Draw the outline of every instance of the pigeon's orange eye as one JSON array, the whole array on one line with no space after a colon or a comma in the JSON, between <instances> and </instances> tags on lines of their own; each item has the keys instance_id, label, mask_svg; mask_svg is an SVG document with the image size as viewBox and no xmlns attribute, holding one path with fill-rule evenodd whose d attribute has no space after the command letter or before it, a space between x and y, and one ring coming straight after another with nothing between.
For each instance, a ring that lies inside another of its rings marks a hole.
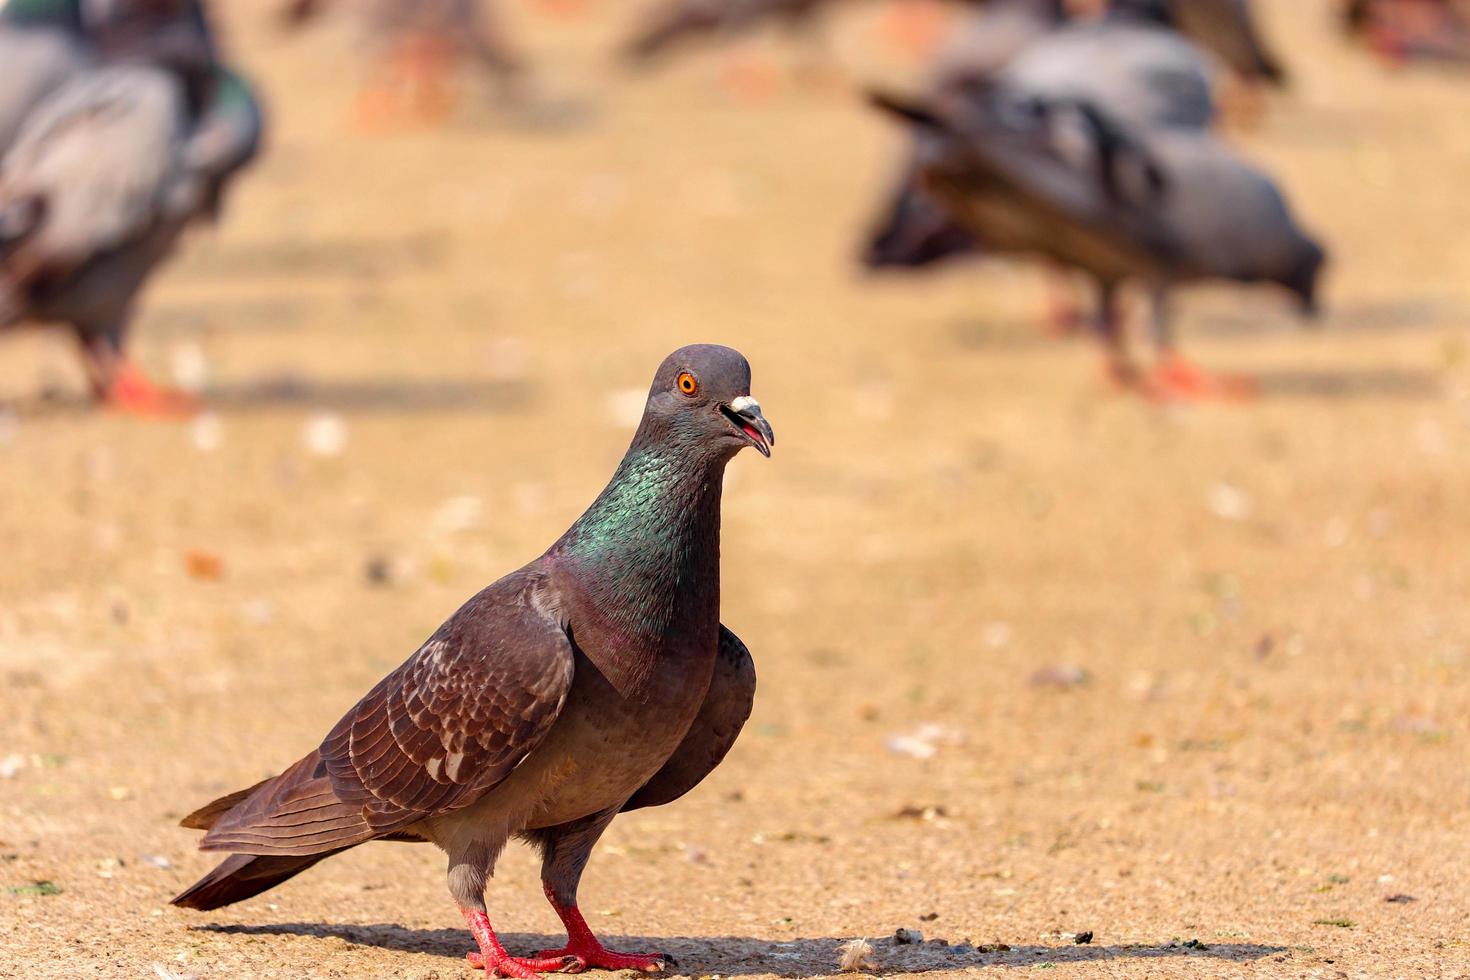
<instances>
[{"instance_id":1,"label":"pigeon's orange eye","mask_svg":"<svg viewBox=\"0 0 1470 980\"><path fill-rule=\"evenodd\" d=\"M677 384L680 391L687 396L693 396L698 391L698 382L692 374L686 371L681 373L678 377Z\"/></svg>"}]
</instances>

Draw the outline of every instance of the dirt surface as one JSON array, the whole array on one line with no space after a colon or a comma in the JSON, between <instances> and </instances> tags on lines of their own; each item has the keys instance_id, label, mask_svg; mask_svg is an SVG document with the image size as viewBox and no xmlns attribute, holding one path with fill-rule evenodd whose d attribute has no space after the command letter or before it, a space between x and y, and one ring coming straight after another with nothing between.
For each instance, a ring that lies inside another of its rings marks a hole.
<instances>
[{"instance_id":1,"label":"dirt surface","mask_svg":"<svg viewBox=\"0 0 1470 980\"><path fill-rule=\"evenodd\" d=\"M1165 410L1108 392L1089 343L1048 339L1036 327L1041 285L1025 267L972 267L916 280L866 281L850 260L896 149L894 132L858 107L845 76L902 77L873 39L878 13L857 11L835 29L833 48L847 75L793 82L800 55L772 38L744 52L776 63L772 91L729 95L725 61L700 53L642 79L606 71L620 12L604 2L585 20L517 17L553 95L582 102L555 127L469 115L448 128L367 138L350 130L355 64L343 30L283 42L250 3L228 9L232 45L273 96L275 138L219 232L199 239L150 294L135 349L155 374L207 375L208 414L194 424L136 422L82 410L74 353L58 333L4 337L0 435L0 977L463 977L469 940L445 891L442 857L429 847L381 843L349 853L258 899L209 915L165 906L213 862L175 822L195 805L276 771L314 745L345 709L477 589L542 551L600 490L630 436L629 411L661 356L686 341L724 341L745 351L779 442L769 463L749 452L731 467L725 500L723 619L750 644L762 678L756 713L726 764L685 801L618 820L591 863L582 898L593 926L625 945L672 952L680 975L808 977L836 972L840 943L868 936L882 972L1090 977L1470 977L1470 504L1470 194L1470 79L1425 70L1390 74L1336 40L1322 3L1277 1L1268 23L1298 77L1240 143L1280 175L1335 257L1321 329L1302 332L1272 294L1203 289L1182 301L1184 343L1202 363L1259 374L1265 393L1255 404ZM520 951L558 933L527 849L512 848L489 891L492 918ZM921 930L923 945L894 946L897 927Z\"/></svg>"}]
</instances>

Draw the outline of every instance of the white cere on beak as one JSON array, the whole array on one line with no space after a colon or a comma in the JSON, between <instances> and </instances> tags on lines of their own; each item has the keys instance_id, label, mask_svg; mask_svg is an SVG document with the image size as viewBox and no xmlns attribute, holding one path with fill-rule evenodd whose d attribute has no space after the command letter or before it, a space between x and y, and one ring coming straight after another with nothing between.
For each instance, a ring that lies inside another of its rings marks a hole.
<instances>
[{"instance_id":1,"label":"white cere on beak","mask_svg":"<svg viewBox=\"0 0 1470 980\"><path fill-rule=\"evenodd\" d=\"M759 414L761 411L759 403L752 397L747 395L745 396L740 396L732 400L729 407L733 411L737 413L753 412Z\"/></svg>"}]
</instances>

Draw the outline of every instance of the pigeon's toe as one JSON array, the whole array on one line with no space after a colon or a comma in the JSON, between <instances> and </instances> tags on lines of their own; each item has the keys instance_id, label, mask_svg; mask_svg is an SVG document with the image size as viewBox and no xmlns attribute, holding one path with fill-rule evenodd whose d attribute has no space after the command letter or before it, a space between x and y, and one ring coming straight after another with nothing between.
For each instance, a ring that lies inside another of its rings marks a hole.
<instances>
[{"instance_id":1,"label":"pigeon's toe","mask_svg":"<svg viewBox=\"0 0 1470 980\"><path fill-rule=\"evenodd\" d=\"M576 955L539 956L533 957L516 957L508 956L491 963L488 974L504 977L513 977L529 980L543 973L555 972L580 973L586 970L588 964ZM487 969L484 955L478 951L471 951L465 955L471 968L482 970Z\"/></svg>"}]
</instances>

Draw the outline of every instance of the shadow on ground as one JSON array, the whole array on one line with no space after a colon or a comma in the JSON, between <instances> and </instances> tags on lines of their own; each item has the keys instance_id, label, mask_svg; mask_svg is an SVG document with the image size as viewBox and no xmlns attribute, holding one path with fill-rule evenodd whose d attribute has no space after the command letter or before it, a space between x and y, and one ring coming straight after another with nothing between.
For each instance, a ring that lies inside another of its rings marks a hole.
<instances>
[{"instance_id":1,"label":"shadow on ground","mask_svg":"<svg viewBox=\"0 0 1470 980\"><path fill-rule=\"evenodd\" d=\"M200 397L200 409L228 414L279 409L328 409L350 414L391 413L472 412L498 413L518 411L532 405L536 388L531 382L464 379L371 379L347 381L328 381L293 375L275 375L239 383L212 386ZM0 409L24 418L73 417L102 411L91 398L79 392L52 390L31 398L0 401Z\"/></svg>"},{"instance_id":2,"label":"shadow on ground","mask_svg":"<svg viewBox=\"0 0 1470 980\"><path fill-rule=\"evenodd\" d=\"M1041 964L1196 957L1247 963L1286 951L1284 947L1236 943L1213 945L1171 943L1162 945L1018 945L1003 949L932 941L910 945L898 945L891 938L873 941L879 971L886 973L922 973L982 966L1032 968ZM645 937L605 936L610 948L638 952L659 951L671 955L678 964L667 972L672 976L698 976L709 974L728 976L773 975L798 979L837 973L839 951L846 939L812 938L776 941L747 937ZM193 927L198 931L251 936L272 935L338 939L351 944L405 952L436 954L460 960L473 944L467 931L450 929L420 930L391 924L333 925L314 923L281 923L260 925L214 925ZM506 947L518 956L561 945L563 937L528 934L501 934Z\"/></svg>"},{"instance_id":3,"label":"shadow on ground","mask_svg":"<svg viewBox=\"0 0 1470 980\"><path fill-rule=\"evenodd\" d=\"M267 408L329 408L345 412L508 411L524 408L532 402L534 386L528 382L462 379L373 379L357 381L326 381L293 375L277 375L235 385L212 386L204 396L205 407L225 412Z\"/></svg>"}]
</instances>

